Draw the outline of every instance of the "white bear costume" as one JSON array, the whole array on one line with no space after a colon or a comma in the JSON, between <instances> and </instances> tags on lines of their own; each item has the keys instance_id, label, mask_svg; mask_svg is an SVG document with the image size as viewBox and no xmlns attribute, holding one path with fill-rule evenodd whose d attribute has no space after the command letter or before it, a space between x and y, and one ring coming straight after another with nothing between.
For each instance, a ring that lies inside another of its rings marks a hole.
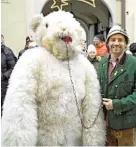
<instances>
[{"instance_id":1,"label":"white bear costume","mask_svg":"<svg viewBox=\"0 0 136 147\"><path fill-rule=\"evenodd\" d=\"M96 72L92 64L84 57L80 54L81 50L80 42L82 38L82 29L77 21L73 17L69 12L59 11L50 14L45 17L41 15L34 17L31 22L31 27L36 35L36 40L39 46L39 47L32 49L26 51L17 63L12 73L9 83L9 87L6 96L3 108L2 127L2 145L7 146L80 146L84 145L97 146L101 146L105 145L106 135L105 121L104 120L102 109L100 109L101 103L100 88Z\"/></svg>"}]
</instances>

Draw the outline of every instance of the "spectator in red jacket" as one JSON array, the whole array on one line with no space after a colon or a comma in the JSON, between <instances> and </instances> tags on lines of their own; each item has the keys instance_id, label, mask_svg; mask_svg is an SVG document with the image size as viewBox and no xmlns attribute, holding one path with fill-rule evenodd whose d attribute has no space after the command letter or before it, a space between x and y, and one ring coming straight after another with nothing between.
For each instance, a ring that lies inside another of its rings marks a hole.
<instances>
[{"instance_id":1,"label":"spectator in red jacket","mask_svg":"<svg viewBox=\"0 0 136 147\"><path fill-rule=\"evenodd\" d=\"M93 43L96 48L97 53L96 56L103 56L108 53L108 50L105 43L105 40L102 34L99 34L95 36L93 40Z\"/></svg>"}]
</instances>

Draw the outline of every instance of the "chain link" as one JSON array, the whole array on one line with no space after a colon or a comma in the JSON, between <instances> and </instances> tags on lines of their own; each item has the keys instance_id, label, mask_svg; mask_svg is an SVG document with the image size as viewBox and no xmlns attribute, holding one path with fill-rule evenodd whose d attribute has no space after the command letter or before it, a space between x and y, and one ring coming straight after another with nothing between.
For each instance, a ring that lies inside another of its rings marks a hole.
<instances>
[{"instance_id":1,"label":"chain link","mask_svg":"<svg viewBox=\"0 0 136 147\"><path fill-rule=\"evenodd\" d=\"M81 115L80 108L79 107L78 100L75 88L72 76L72 74L70 66L70 61L68 55L68 47L66 42L67 54L67 64L68 62L67 66L68 64L68 69L71 83L72 87L75 100L77 108L78 113L81 123L82 127L86 129L88 129L92 128L98 118L100 111L101 110L103 106L101 102L101 104L99 108L98 112L92 124L88 127L84 125L82 116Z\"/></svg>"}]
</instances>

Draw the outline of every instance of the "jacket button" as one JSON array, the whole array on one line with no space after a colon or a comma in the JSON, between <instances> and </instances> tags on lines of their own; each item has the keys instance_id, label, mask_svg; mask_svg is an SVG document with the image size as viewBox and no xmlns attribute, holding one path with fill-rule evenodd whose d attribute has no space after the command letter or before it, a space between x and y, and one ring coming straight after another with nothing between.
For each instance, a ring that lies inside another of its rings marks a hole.
<instances>
[{"instance_id":1,"label":"jacket button","mask_svg":"<svg viewBox=\"0 0 136 147\"><path fill-rule=\"evenodd\" d=\"M119 115L121 115L121 113L116 114Z\"/></svg>"},{"instance_id":2,"label":"jacket button","mask_svg":"<svg viewBox=\"0 0 136 147\"><path fill-rule=\"evenodd\" d=\"M115 85L116 89L118 86L119 85Z\"/></svg>"},{"instance_id":3,"label":"jacket button","mask_svg":"<svg viewBox=\"0 0 136 147\"><path fill-rule=\"evenodd\" d=\"M122 72L125 70L121 69L121 73Z\"/></svg>"}]
</instances>

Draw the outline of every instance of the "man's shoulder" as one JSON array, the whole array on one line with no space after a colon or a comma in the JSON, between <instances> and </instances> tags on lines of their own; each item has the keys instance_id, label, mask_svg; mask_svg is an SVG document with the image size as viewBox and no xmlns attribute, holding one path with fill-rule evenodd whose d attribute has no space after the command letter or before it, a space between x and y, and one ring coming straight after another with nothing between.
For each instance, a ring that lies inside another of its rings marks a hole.
<instances>
[{"instance_id":1,"label":"man's shoulder","mask_svg":"<svg viewBox=\"0 0 136 147\"><path fill-rule=\"evenodd\" d=\"M130 61L136 63L136 57L135 57L131 55L127 55L127 56L129 60Z\"/></svg>"},{"instance_id":2,"label":"man's shoulder","mask_svg":"<svg viewBox=\"0 0 136 147\"><path fill-rule=\"evenodd\" d=\"M135 70L136 70L136 57L135 57L131 55L127 55L127 60L126 58L125 65L126 67L131 69L132 71L132 69ZM129 65L129 66L128 67L128 65Z\"/></svg>"},{"instance_id":3,"label":"man's shoulder","mask_svg":"<svg viewBox=\"0 0 136 147\"><path fill-rule=\"evenodd\" d=\"M107 62L108 62L109 54L105 54L107 55L101 57L101 59L99 63L101 64Z\"/></svg>"},{"instance_id":4,"label":"man's shoulder","mask_svg":"<svg viewBox=\"0 0 136 147\"><path fill-rule=\"evenodd\" d=\"M13 51L8 47L4 45L3 52L6 54L13 53Z\"/></svg>"}]
</instances>

